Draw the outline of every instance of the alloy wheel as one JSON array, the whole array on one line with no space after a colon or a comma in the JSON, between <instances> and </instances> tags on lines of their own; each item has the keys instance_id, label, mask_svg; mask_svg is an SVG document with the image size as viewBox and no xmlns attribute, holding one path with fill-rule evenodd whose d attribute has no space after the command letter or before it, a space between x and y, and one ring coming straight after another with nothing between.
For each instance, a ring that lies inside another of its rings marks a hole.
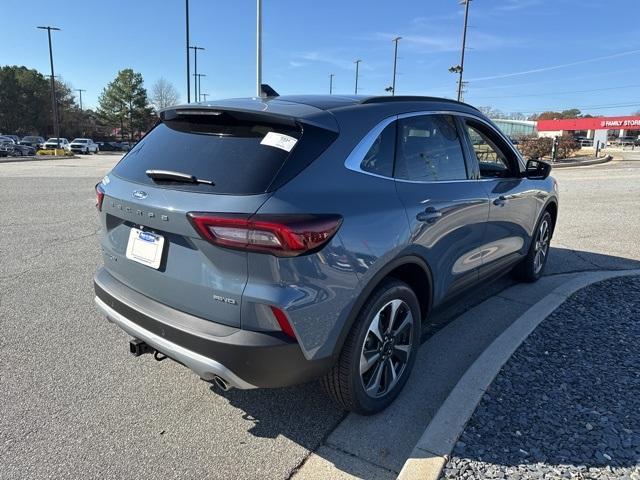
<instances>
[{"instance_id":1,"label":"alloy wheel","mask_svg":"<svg viewBox=\"0 0 640 480\"><path fill-rule=\"evenodd\" d=\"M359 370L362 384L367 395L373 398L379 398L390 392L398 382L405 370L411 354L414 330L414 320L409 306L403 300L395 299L386 304L374 315L367 331L361 353Z\"/></svg>"},{"instance_id":2,"label":"alloy wheel","mask_svg":"<svg viewBox=\"0 0 640 480\"><path fill-rule=\"evenodd\" d=\"M550 238L550 233L549 222L546 217L541 223L538 230L535 242L534 272L537 274L541 271L545 263L547 257Z\"/></svg>"}]
</instances>

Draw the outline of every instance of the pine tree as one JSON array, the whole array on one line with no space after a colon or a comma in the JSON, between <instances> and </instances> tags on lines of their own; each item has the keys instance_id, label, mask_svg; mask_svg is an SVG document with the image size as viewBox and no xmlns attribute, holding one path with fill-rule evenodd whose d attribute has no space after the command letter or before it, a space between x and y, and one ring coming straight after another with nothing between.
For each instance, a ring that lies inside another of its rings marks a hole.
<instances>
[{"instance_id":1,"label":"pine tree","mask_svg":"<svg viewBox=\"0 0 640 480\"><path fill-rule=\"evenodd\" d=\"M120 70L114 80L108 84L99 97L98 115L103 123L114 128L120 128L120 135L123 139L126 134L130 139L137 138L151 126L154 120L153 110L150 106L142 75L130 69Z\"/></svg>"}]
</instances>

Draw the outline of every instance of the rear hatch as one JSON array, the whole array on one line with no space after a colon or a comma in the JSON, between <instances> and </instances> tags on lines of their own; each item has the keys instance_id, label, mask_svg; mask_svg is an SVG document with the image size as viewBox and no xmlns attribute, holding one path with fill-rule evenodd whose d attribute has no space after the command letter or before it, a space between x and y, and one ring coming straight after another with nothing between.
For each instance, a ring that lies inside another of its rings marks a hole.
<instances>
[{"instance_id":1,"label":"rear hatch","mask_svg":"<svg viewBox=\"0 0 640 480\"><path fill-rule=\"evenodd\" d=\"M277 187L294 176L333 141L335 133L315 125L308 125L291 116L219 109L185 107L163 112L161 120L116 166L98 186L104 193L101 216L103 228L102 245L105 267L114 277L131 288L159 302L188 313L223 324L239 327L241 297L247 281L247 252L213 245L201 237L187 217L188 212L211 212L252 216ZM175 173L184 174L191 180L180 179Z\"/></svg>"}]
</instances>

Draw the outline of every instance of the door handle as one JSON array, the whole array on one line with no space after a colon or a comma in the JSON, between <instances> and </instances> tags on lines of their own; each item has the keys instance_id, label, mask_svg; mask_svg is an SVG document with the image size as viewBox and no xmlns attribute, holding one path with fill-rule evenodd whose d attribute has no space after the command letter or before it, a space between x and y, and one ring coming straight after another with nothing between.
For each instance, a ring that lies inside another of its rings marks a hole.
<instances>
[{"instance_id":1,"label":"door handle","mask_svg":"<svg viewBox=\"0 0 640 480\"><path fill-rule=\"evenodd\" d=\"M419 221L431 224L435 222L442 216L442 212L433 207L427 207L424 211L417 214L415 218Z\"/></svg>"},{"instance_id":2,"label":"door handle","mask_svg":"<svg viewBox=\"0 0 640 480\"><path fill-rule=\"evenodd\" d=\"M506 197L502 195L498 197L493 201L493 203L494 205L499 206L504 206L507 202L508 201Z\"/></svg>"}]
</instances>

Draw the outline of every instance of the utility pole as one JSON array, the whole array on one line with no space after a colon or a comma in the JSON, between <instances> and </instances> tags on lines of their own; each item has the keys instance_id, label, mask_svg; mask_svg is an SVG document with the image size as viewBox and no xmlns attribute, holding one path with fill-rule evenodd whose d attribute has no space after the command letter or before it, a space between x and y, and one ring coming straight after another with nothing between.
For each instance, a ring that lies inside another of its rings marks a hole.
<instances>
[{"instance_id":1,"label":"utility pole","mask_svg":"<svg viewBox=\"0 0 640 480\"><path fill-rule=\"evenodd\" d=\"M355 93L357 96L358 92L358 88L359 70L359 64L363 61L359 59L354 62L356 64L355 83Z\"/></svg>"},{"instance_id":2,"label":"utility pole","mask_svg":"<svg viewBox=\"0 0 640 480\"><path fill-rule=\"evenodd\" d=\"M48 36L49 54L50 58L51 76L51 85L52 107L54 134L56 138L57 142L57 149L60 145L59 134L59 128L57 108L57 103L55 89L55 79L53 59L51 35L51 31L59 31L60 29L55 27L47 26L39 26L36 28L40 29L47 30Z\"/></svg>"},{"instance_id":3,"label":"utility pole","mask_svg":"<svg viewBox=\"0 0 640 480\"><path fill-rule=\"evenodd\" d=\"M83 110L82 99L82 92L86 92L86 90L84 89L76 89L76 90L79 94L80 111L81 110Z\"/></svg>"},{"instance_id":4,"label":"utility pole","mask_svg":"<svg viewBox=\"0 0 640 480\"><path fill-rule=\"evenodd\" d=\"M333 79L335 75L334 74L330 74L329 76L330 82L329 88L329 92L330 96L332 94L333 86Z\"/></svg>"},{"instance_id":5,"label":"utility pole","mask_svg":"<svg viewBox=\"0 0 640 480\"><path fill-rule=\"evenodd\" d=\"M207 97L210 95L206 93L202 93L201 96L204 97L204 101L206 102L207 101Z\"/></svg>"},{"instance_id":6,"label":"utility pole","mask_svg":"<svg viewBox=\"0 0 640 480\"><path fill-rule=\"evenodd\" d=\"M461 102L462 95L463 85L464 87L463 80L464 62L465 58L466 42L468 22L469 7L471 0L461 0L464 2L465 6L463 33L461 55L460 67L458 72L459 74L457 96L457 100Z\"/></svg>"},{"instance_id":7,"label":"utility pole","mask_svg":"<svg viewBox=\"0 0 640 480\"><path fill-rule=\"evenodd\" d=\"M197 77L198 73L197 66L197 51L200 50L206 50L202 47L194 46L190 46L189 48L194 50L194 97L197 102L198 96Z\"/></svg>"},{"instance_id":8,"label":"utility pole","mask_svg":"<svg viewBox=\"0 0 640 480\"><path fill-rule=\"evenodd\" d=\"M190 46L189 33L189 0L185 0L186 14L186 71L187 79L186 77L187 83L187 103L190 103L191 97L190 84L191 80L190 69L190 54L189 50Z\"/></svg>"},{"instance_id":9,"label":"utility pole","mask_svg":"<svg viewBox=\"0 0 640 480\"><path fill-rule=\"evenodd\" d=\"M256 96L261 98L262 70L262 0L257 0L256 25Z\"/></svg>"},{"instance_id":10,"label":"utility pole","mask_svg":"<svg viewBox=\"0 0 640 480\"><path fill-rule=\"evenodd\" d=\"M394 50L393 75L391 93L392 97L393 96L395 95L396 87L396 72L397 62L398 46L398 42L403 38L399 36L395 37L392 41L395 43Z\"/></svg>"},{"instance_id":11,"label":"utility pole","mask_svg":"<svg viewBox=\"0 0 640 480\"><path fill-rule=\"evenodd\" d=\"M196 79L196 87L197 102L201 102L201 77L205 77L206 75L207 74L202 74L194 73L194 75Z\"/></svg>"}]
</instances>

